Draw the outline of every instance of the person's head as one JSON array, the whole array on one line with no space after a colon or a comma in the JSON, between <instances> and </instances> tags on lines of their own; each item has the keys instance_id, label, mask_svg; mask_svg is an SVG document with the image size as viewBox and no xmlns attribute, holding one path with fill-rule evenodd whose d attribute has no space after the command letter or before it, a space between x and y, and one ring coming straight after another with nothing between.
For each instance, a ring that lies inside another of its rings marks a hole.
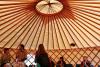
<instances>
[{"instance_id":1,"label":"person's head","mask_svg":"<svg viewBox=\"0 0 100 67\"><path fill-rule=\"evenodd\" d=\"M63 61L64 60L63 57L60 57L60 61Z\"/></svg>"},{"instance_id":2,"label":"person's head","mask_svg":"<svg viewBox=\"0 0 100 67\"><path fill-rule=\"evenodd\" d=\"M22 44L19 45L19 50L24 50L24 45Z\"/></svg>"},{"instance_id":3,"label":"person's head","mask_svg":"<svg viewBox=\"0 0 100 67\"><path fill-rule=\"evenodd\" d=\"M4 48L4 53L9 53L9 48Z\"/></svg>"},{"instance_id":4,"label":"person's head","mask_svg":"<svg viewBox=\"0 0 100 67\"><path fill-rule=\"evenodd\" d=\"M42 45L44 44L39 44L38 51L37 50L38 54L42 54L46 53L45 50L44 46Z\"/></svg>"},{"instance_id":5,"label":"person's head","mask_svg":"<svg viewBox=\"0 0 100 67\"><path fill-rule=\"evenodd\" d=\"M87 56L83 56L83 61L87 61L88 59L88 57Z\"/></svg>"},{"instance_id":6,"label":"person's head","mask_svg":"<svg viewBox=\"0 0 100 67\"><path fill-rule=\"evenodd\" d=\"M40 44L38 48L38 49L43 50L44 50L44 48L43 44Z\"/></svg>"}]
</instances>

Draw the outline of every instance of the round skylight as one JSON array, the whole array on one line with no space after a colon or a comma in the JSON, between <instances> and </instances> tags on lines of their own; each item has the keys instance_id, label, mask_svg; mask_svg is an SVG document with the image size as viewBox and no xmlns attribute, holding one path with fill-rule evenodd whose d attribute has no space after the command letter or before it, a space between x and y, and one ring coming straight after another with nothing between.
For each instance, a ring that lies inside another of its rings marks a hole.
<instances>
[{"instance_id":1,"label":"round skylight","mask_svg":"<svg viewBox=\"0 0 100 67\"><path fill-rule=\"evenodd\" d=\"M62 2L61 4L59 1L53 0L46 0L44 1L40 1L36 6L36 10L40 12L40 13L47 14L54 14L60 12L63 8Z\"/></svg>"}]
</instances>

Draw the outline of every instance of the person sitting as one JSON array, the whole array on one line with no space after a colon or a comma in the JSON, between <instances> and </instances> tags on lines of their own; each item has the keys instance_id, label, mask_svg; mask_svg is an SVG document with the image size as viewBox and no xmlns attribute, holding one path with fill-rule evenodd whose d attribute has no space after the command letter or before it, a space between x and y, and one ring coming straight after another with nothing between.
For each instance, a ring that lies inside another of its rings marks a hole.
<instances>
[{"instance_id":1,"label":"person sitting","mask_svg":"<svg viewBox=\"0 0 100 67\"><path fill-rule=\"evenodd\" d=\"M11 58L10 51L9 53L9 48L4 48L3 53L1 59L1 63L2 61L1 67L12 67L11 63L10 65Z\"/></svg>"},{"instance_id":2,"label":"person sitting","mask_svg":"<svg viewBox=\"0 0 100 67\"><path fill-rule=\"evenodd\" d=\"M90 61L89 61L87 56L85 56L84 55L83 60L81 63L81 67L91 67L91 65Z\"/></svg>"},{"instance_id":3,"label":"person sitting","mask_svg":"<svg viewBox=\"0 0 100 67\"><path fill-rule=\"evenodd\" d=\"M24 61L27 59L27 51L25 49L23 44L20 44L19 47L18 51L16 53L16 64L15 62L14 67L25 67Z\"/></svg>"},{"instance_id":4,"label":"person sitting","mask_svg":"<svg viewBox=\"0 0 100 67\"><path fill-rule=\"evenodd\" d=\"M55 64L51 57L49 57L50 61L50 67L55 67Z\"/></svg>"},{"instance_id":5,"label":"person sitting","mask_svg":"<svg viewBox=\"0 0 100 67\"><path fill-rule=\"evenodd\" d=\"M39 66L41 67L50 67L50 61L48 55L45 50L43 44L40 44L37 51L36 50L35 62L41 65Z\"/></svg>"},{"instance_id":6,"label":"person sitting","mask_svg":"<svg viewBox=\"0 0 100 67\"><path fill-rule=\"evenodd\" d=\"M50 63L51 67L55 67L55 64L51 59Z\"/></svg>"},{"instance_id":7,"label":"person sitting","mask_svg":"<svg viewBox=\"0 0 100 67\"><path fill-rule=\"evenodd\" d=\"M63 57L60 57L60 59L57 63L56 67L65 67L66 66L66 62L64 61Z\"/></svg>"}]
</instances>

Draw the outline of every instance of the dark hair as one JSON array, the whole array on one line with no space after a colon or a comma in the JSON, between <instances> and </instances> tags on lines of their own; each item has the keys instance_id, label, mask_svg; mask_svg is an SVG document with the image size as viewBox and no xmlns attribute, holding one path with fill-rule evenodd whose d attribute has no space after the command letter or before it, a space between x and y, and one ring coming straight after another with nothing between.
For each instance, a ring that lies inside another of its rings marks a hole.
<instances>
[{"instance_id":1,"label":"dark hair","mask_svg":"<svg viewBox=\"0 0 100 67\"><path fill-rule=\"evenodd\" d=\"M60 57L60 59L63 59L63 57Z\"/></svg>"},{"instance_id":2,"label":"dark hair","mask_svg":"<svg viewBox=\"0 0 100 67\"><path fill-rule=\"evenodd\" d=\"M6 51L9 51L9 48L4 48L4 53L6 53Z\"/></svg>"},{"instance_id":3,"label":"dark hair","mask_svg":"<svg viewBox=\"0 0 100 67\"><path fill-rule=\"evenodd\" d=\"M45 54L46 54L45 48L44 48L43 44L40 44L36 53L36 55Z\"/></svg>"},{"instance_id":4,"label":"dark hair","mask_svg":"<svg viewBox=\"0 0 100 67\"><path fill-rule=\"evenodd\" d=\"M19 45L24 49L24 45L22 44Z\"/></svg>"}]
</instances>

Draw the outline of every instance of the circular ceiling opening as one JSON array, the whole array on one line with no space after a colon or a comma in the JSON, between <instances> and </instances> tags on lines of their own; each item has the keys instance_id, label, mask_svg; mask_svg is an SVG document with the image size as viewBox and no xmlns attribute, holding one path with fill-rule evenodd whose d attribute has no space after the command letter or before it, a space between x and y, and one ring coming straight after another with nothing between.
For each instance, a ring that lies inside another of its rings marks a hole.
<instances>
[{"instance_id":1,"label":"circular ceiling opening","mask_svg":"<svg viewBox=\"0 0 100 67\"><path fill-rule=\"evenodd\" d=\"M45 1L40 1L36 6L36 10L41 13L46 14L54 14L60 12L63 8L62 2L61 4L59 1L53 0L47 1L49 0Z\"/></svg>"}]
</instances>

